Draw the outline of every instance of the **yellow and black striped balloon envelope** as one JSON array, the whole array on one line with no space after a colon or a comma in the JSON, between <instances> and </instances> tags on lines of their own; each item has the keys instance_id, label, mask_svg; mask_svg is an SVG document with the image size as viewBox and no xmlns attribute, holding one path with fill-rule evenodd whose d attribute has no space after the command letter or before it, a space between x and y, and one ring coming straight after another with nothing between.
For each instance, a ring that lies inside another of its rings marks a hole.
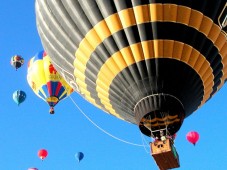
<instances>
[{"instance_id":1,"label":"yellow and black striped balloon envelope","mask_svg":"<svg viewBox=\"0 0 227 170\"><path fill-rule=\"evenodd\" d=\"M147 136L156 136L161 129L166 133L173 134L179 130L185 118L190 115L212 97L223 85L227 77L227 68L226 7L226 0L47 0L36 0L36 14L38 31L45 49L50 55L54 65L77 92L83 95L85 99L104 111L124 120L138 125L141 131Z\"/></svg>"}]
</instances>

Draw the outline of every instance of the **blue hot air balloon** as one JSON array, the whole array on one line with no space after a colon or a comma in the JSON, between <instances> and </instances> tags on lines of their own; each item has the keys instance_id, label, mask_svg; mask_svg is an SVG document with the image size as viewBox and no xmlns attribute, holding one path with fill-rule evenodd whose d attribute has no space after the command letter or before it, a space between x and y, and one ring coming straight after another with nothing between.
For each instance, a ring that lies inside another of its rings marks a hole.
<instances>
[{"instance_id":1,"label":"blue hot air balloon","mask_svg":"<svg viewBox=\"0 0 227 170\"><path fill-rule=\"evenodd\" d=\"M16 90L13 94L13 100L19 105L23 102L25 101L26 97L26 93L24 91L20 90Z\"/></svg>"},{"instance_id":2,"label":"blue hot air balloon","mask_svg":"<svg viewBox=\"0 0 227 170\"><path fill-rule=\"evenodd\" d=\"M83 159L84 155L82 152L77 152L75 155L75 157L78 161L79 162Z\"/></svg>"}]
</instances>

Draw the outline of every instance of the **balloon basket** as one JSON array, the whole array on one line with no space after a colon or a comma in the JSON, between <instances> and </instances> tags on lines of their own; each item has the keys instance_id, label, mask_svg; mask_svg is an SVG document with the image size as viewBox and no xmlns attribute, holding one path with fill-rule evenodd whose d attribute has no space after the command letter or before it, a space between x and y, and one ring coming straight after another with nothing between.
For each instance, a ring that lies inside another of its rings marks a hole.
<instances>
[{"instance_id":1,"label":"balloon basket","mask_svg":"<svg viewBox=\"0 0 227 170\"><path fill-rule=\"evenodd\" d=\"M158 166L160 170L165 170L169 169L176 168L180 167L179 161L179 157L177 152L174 146L172 141L169 139L167 139L164 141L159 140L151 143L150 145L151 149L151 153Z\"/></svg>"}]
</instances>

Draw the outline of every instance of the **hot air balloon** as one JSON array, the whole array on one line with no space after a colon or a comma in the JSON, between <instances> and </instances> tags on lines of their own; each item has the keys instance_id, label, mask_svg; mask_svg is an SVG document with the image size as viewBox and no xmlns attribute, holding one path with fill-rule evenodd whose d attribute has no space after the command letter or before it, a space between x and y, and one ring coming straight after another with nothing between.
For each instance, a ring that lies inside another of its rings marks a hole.
<instances>
[{"instance_id":1,"label":"hot air balloon","mask_svg":"<svg viewBox=\"0 0 227 170\"><path fill-rule=\"evenodd\" d=\"M43 99L46 103L47 102L50 107L50 113L53 114L54 112L54 106L60 101L65 98L73 92L73 90L59 74L56 70L51 62L49 56L44 52L46 51L40 51L40 52L36 54L33 58L31 58L28 64L27 79L28 83L36 95Z\"/></svg>"},{"instance_id":2,"label":"hot air balloon","mask_svg":"<svg viewBox=\"0 0 227 170\"><path fill-rule=\"evenodd\" d=\"M24 60L20 55L16 55L12 57L10 62L13 67L17 70L19 68L24 64Z\"/></svg>"},{"instance_id":3,"label":"hot air balloon","mask_svg":"<svg viewBox=\"0 0 227 170\"><path fill-rule=\"evenodd\" d=\"M28 168L28 170L38 170L38 168Z\"/></svg>"},{"instance_id":4,"label":"hot air balloon","mask_svg":"<svg viewBox=\"0 0 227 170\"><path fill-rule=\"evenodd\" d=\"M81 152L77 152L75 155L75 157L79 163L83 158L84 156L85 155Z\"/></svg>"},{"instance_id":5,"label":"hot air balloon","mask_svg":"<svg viewBox=\"0 0 227 170\"><path fill-rule=\"evenodd\" d=\"M198 142L200 136L199 136L198 132L194 131L190 131L192 132L188 132L186 136L187 140L194 145Z\"/></svg>"},{"instance_id":6,"label":"hot air balloon","mask_svg":"<svg viewBox=\"0 0 227 170\"><path fill-rule=\"evenodd\" d=\"M38 157L42 160L43 160L47 157L48 153L49 152L45 149L40 149L38 152Z\"/></svg>"},{"instance_id":7,"label":"hot air balloon","mask_svg":"<svg viewBox=\"0 0 227 170\"><path fill-rule=\"evenodd\" d=\"M142 133L148 136L160 138L160 130L164 131L164 135L173 135L180 129L184 119L206 103L224 84L227 79L227 50L226 31L224 21L219 22L226 4L226 0L199 0L195 1L161 0L157 1L151 0L112 0L82 1L69 0L65 1L48 1L36 0L36 19L38 31L43 45L57 69L70 85L87 100L104 111L130 123L137 124Z\"/></svg>"},{"instance_id":8,"label":"hot air balloon","mask_svg":"<svg viewBox=\"0 0 227 170\"><path fill-rule=\"evenodd\" d=\"M13 94L13 99L18 106L23 102L25 101L26 97L26 93L24 91L20 90L16 90Z\"/></svg>"}]
</instances>

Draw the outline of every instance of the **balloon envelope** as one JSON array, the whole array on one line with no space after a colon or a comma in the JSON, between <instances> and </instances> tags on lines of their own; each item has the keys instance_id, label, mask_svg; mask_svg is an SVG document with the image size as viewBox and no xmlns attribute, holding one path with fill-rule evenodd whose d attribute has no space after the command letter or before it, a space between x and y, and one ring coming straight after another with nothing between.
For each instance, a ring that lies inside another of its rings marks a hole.
<instances>
[{"instance_id":1,"label":"balloon envelope","mask_svg":"<svg viewBox=\"0 0 227 170\"><path fill-rule=\"evenodd\" d=\"M79 163L83 158L84 156L85 155L81 152L77 152L75 155L75 157Z\"/></svg>"},{"instance_id":2,"label":"balloon envelope","mask_svg":"<svg viewBox=\"0 0 227 170\"><path fill-rule=\"evenodd\" d=\"M77 92L90 102L104 111L113 115L122 120L136 124L145 135L156 136L161 128L172 135L179 130L185 118L190 115L212 97L223 85L227 78L227 49L226 32L219 24L218 20L226 4L226 0L200 0L196 1L180 0L161 0L157 1L145 0L115 0L81 1L70 0L61 2L36 0L36 18L39 34L46 51L54 62L56 67Z\"/></svg>"},{"instance_id":3,"label":"balloon envelope","mask_svg":"<svg viewBox=\"0 0 227 170\"><path fill-rule=\"evenodd\" d=\"M28 168L28 170L38 170L38 168Z\"/></svg>"},{"instance_id":4,"label":"balloon envelope","mask_svg":"<svg viewBox=\"0 0 227 170\"><path fill-rule=\"evenodd\" d=\"M27 80L29 85L37 96L44 100L53 110L53 108L57 103L65 98L73 92L73 90L66 82L63 78L57 71L54 67L50 60L50 58L46 53L45 51L40 51L40 52L30 59L28 63Z\"/></svg>"},{"instance_id":5,"label":"balloon envelope","mask_svg":"<svg viewBox=\"0 0 227 170\"><path fill-rule=\"evenodd\" d=\"M15 102L16 103L19 105L23 102L25 101L26 97L26 93L25 92L21 90L18 90L14 92L13 95L13 99Z\"/></svg>"},{"instance_id":6,"label":"balloon envelope","mask_svg":"<svg viewBox=\"0 0 227 170\"><path fill-rule=\"evenodd\" d=\"M38 157L43 160L44 159L47 157L48 153L49 152L45 149L40 149L38 152Z\"/></svg>"},{"instance_id":7,"label":"balloon envelope","mask_svg":"<svg viewBox=\"0 0 227 170\"><path fill-rule=\"evenodd\" d=\"M199 136L198 132L194 131L190 131L192 132L188 132L186 136L187 140L194 145L198 142L200 136Z\"/></svg>"}]
</instances>

